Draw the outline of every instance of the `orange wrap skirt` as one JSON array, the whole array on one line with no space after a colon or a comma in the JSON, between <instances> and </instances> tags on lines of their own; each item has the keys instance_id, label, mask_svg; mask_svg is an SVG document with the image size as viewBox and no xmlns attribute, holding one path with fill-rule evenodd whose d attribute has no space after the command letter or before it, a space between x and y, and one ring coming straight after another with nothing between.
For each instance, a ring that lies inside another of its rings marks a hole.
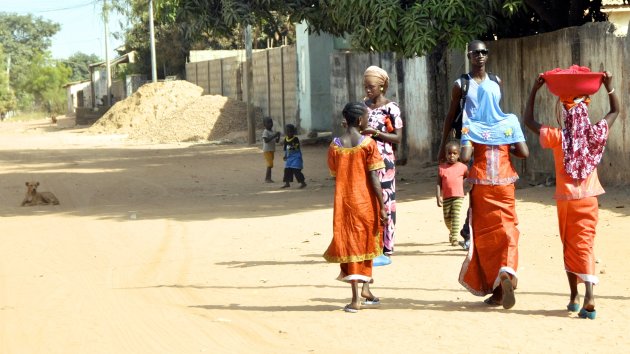
<instances>
[{"instance_id":1,"label":"orange wrap skirt","mask_svg":"<svg viewBox=\"0 0 630 354\"><path fill-rule=\"evenodd\" d=\"M566 271L576 274L580 282L590 282L594 284L598 284L598 279L595 275L594 241L596 233L596 228L598 221L598 202L597 197L587 197L587 198L572 200L557 200L557 209L560 235L563 246L564 263Z\"/></svg>"},{"instance_id":2,"label":"orange wrap skirt","mask_svg":"<svg viewBox=\"0 0 630 354\"><path fill-rule=\"evenodd\" d=\"M509 273L515 278L518 265L518 248L519 232L517 228L518 221L515 209L515 184L501 185L486 185L476 184L471 192L471 203L472 211L471 220L472 228L470 249L460 271L459 282L472 293L479 296L484 296L491 293L500 283L499 273L503 271Z\"/></svg>"}]
</instances>

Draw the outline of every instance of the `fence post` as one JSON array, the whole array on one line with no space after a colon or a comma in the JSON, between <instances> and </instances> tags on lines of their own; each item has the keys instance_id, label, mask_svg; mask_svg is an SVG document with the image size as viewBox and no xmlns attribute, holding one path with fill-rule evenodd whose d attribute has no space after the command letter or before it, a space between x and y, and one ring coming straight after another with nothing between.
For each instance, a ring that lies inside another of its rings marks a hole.
<instances>
[{"instance_id":1,"label":"fence post","mask_svg":"<svg viewBox=\"0 0 630 354\"><path fill-rule=\"evenodd\" d=\"M245 61L246 66L245 75L246 79L247 101L248 141L249 145L255 144L256 140L255 129L255 118L253 102L253 84L252 51L252 26L247 24L245 31L246 63Z\"/></svg>"},{"instance_id":2,"label":"fence post","mask_svg":"<svg viewBox=\"0 0 630 354\"><path fill-rule=\"evenodd\" d=\"M285 74L284 59L284 47L280 47L280 68L281 90L281 115L282 123L283 127L286 126L285 107L285 77L284 72Z\"/></svg>"},{"instance_id":3,"label":"fence post","mask_svg":"<svg viewBox=\"0 0 630 354\"><path fill-rule=\"evenodd\" d=\"M348 97L350 102L352 102L356 101L356 96L354 88L352 88L352 83L350 69L351 65L350 63L351 59L350 57L350 53L344 53L345 60L346 84L346 88L348 92Z\"/></svg>"},{"instance_id":4,"label":"fence post","mask_svg":"<svg viewBox=\"0 0 630 354\"><path fill-rule=\"evenodd\" d=\"M208 60L207 63L207 88L208 86L207 94L212 94L211 77L211 60Z\"/></svg>"},{"instance_id":5,"label":"fence post","mask_svg":"<svg viewBox=\"0 0 630 354\"><path fill-rule=\"evenodd\" d=\"M195 85L198 85L198 63L196 62L194 63L195 71Z\"/></svg>"},{"instance_id":6,"label":"fence post","mask_svg":"<svg viewBox=\"0 0 630 354\"><path fill-rule=\"evenodd\" d=\"M265 54L266 62L266 67L267 95L267 108L268 112L267 116L271 116L271 77L270 73L269 54L270 49L266 49L265 51L266 55ZM282 128L284 132L284 125Z\"/></svg>"},{"instance_id":7,"label":"fence post","mask_svg":"<svg viewBox=\"0 0 630 354\"><path fill-rule=\"evenodd\" d=\"M223 58L221 58L220 61L220 92L222 96L225 96L224 91L224 82L223 63Z\"/></svg>"}]
</instances>

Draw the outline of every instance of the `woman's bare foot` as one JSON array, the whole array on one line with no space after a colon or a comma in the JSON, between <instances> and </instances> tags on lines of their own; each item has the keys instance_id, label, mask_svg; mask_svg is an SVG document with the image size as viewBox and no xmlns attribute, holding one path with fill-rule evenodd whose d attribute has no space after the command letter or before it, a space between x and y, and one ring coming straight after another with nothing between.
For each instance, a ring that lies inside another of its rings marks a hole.
<instances>
[{"instance_id":1,"label":"woman's bare foot","mask_svg":"<svg viewBox=\"0 0 630 354\"><path fill-rule=\"evenodd\" d=\"M484 303L490 306L498 306L502 305L502 290L501 285L498 285L493 291L491 297L488 298L484 300Z\"/></svg>"},{"instance_id":2,"label":"woman's bare foot","mask_svg":"<svg viewBox=\"0 0 630 354\"><path fill-rule=\"evenodd\" d=\"M360 296L366 300L361 304L364 305L375 305L380 304L380 300L372 293L369 287L369 283L363 283L361 294Z\"/></svg>"},{"instance_id":3,"label":"woman's bare foot","mask_svg":"<svg viewBox=\"0 0 630 354\"><path fill-rule=\"evenodd\" d=\"M584 299L583 308L589 312L594 310L595 308L595 303L593 289L593 283L588 281L584 283L585 287L585 294Z\"/></svg>"},{"instance_id":4,"label":"woman's bare foot","mask_svg":"<svg viewBox=\"0 0 630 354\"><path fill-rule=\"evenodd\" d=\"M351 302L344 307L344 311L346 312L355 313L359 311L360 309L360 303Z\"/></svg>"},{"instance_id":5,"label":"woman's bare foot","mask_svg":"<svg viewBox=\"0 0 630 354\"><path fill-rule=\"evenodd\" d=\"M369 289L370 288L363 287L361 294L361 297L367 299L367 300L371 300L378 299L377 297L373 295Z\"/></svg>"},{"instance_id":6,"label":"woman's bare foot","mask_svg":"<svg viewBox=\"0 0 630 354\"><path fill-rule=\"evenodd\" d=\"M492 296L484 300L484 303L490 306L498 306L502 305L502 302L500 298L496 297L494 296L496 295L492 295Z\"/></svg>"}]
</instances>

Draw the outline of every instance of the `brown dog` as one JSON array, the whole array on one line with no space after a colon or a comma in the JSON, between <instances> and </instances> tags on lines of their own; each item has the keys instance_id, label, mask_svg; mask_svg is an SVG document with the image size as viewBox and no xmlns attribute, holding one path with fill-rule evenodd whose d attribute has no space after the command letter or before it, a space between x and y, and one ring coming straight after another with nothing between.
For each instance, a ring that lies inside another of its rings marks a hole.
<instances>
[{"instance_id":1,"label":"brown dog","mask_svg":"<svg viewBox=\"0 0 630 354\"><path fill-rule=\"evenodd\" d=\"M58 205L59 201L55 195L51 192L37 192L37 187L39 186L39 182L26 182L27 191L24 199L21 205L22 206L47 205L51 204Z\"/></svg>"}]
</instances>

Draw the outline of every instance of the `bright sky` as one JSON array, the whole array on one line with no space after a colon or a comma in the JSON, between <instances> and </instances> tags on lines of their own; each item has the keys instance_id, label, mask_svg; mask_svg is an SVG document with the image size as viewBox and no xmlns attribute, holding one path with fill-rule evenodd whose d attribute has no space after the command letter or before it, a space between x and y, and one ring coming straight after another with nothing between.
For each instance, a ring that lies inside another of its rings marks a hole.
<instances>
[{"instance_id":1,"label":"bright sky","mask_svg":"<svg viewBox=\"0 0 630 354\"><path fill-rule=\"evenodd\" d=\"M61 29L52 39L51 51L54 59L65 59L77 52L82 52L86 54L95 54L101 58L105 58L104 24L102 17L102 10L103 0L0 0L0 12L15 13L22 15L31 14L36 17L40 17L61 24ZM109 45L110 59L116 55L114 49L123 44L121 40L117 40L112 36L112 32L122 32L119 22L125 22L125 18L112 11L109 20Z\"/></svg>"}]
</instances>

